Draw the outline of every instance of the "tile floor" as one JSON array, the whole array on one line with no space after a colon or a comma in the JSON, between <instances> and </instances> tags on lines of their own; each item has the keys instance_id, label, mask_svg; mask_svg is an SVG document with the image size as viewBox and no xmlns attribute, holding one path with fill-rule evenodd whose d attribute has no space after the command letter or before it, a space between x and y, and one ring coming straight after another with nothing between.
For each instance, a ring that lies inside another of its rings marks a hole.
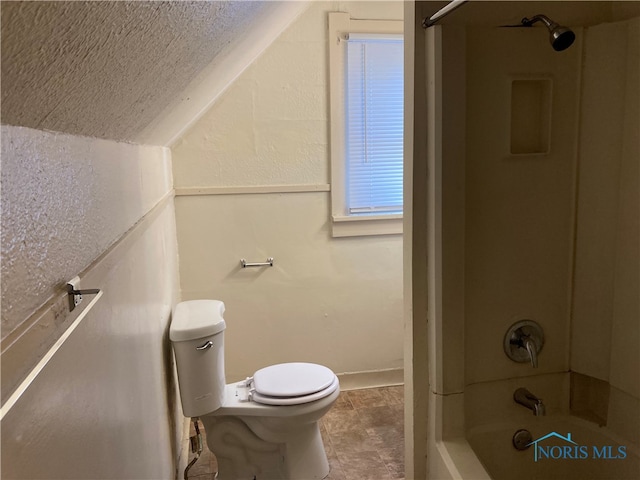
<instances>
[{"instance_id":1,"label":"tile floor","mask_svg":"<svg viewBox=\"0 0 640 480\"><path fill-rule=\"evenodd\" d=\"M403 386L393 386L359 390L343 391L332 408L321 421L320 427L331 469L327 480L391 480L404 479L404 449ZM189 480L213 480L216 469L215 456L208 451L205 440L205 449L200 458L189 471ZM179 478L183 479L183 472L179 472Z\"/></svg>"}]
</instances>

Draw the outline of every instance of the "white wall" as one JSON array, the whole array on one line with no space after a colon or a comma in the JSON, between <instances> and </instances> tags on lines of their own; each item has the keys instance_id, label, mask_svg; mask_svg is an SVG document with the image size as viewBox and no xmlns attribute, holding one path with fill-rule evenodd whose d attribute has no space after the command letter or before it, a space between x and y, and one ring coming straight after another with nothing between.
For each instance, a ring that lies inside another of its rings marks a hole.
<instances>
[{"instance_id":1,"label":"white wall","mask_svg":"<svg viewBox=\"0 0 640 480\"><path fill-rule=\"evenodd\" d=\"M403 19L403 2L316 2L246 70L208 112L173 148L176 206L183 299L218 298L227 305L226 355L228 380L251 375L258 367L277 362L301 360L323 363L339 373L393 369L400 373L403 363L402 276L402 239L400 235L336 239L330 237L328 66L327 11L349 11L354 18ZM274 268L240 270L240 258L260 262L271 256L275 258ZM228 187L238 187L234 194L216 195ZM265 187L274 193L257 193L249 187Z\"/></svg>"},{"instance_id":2,"label":"white wall","mask_svg":"<svg viewBox=\"0 0 640 480\"><path fill-rule=\"evenodd\" d=\"M93 298L85 294L84 302L69 315L63 282L80 273L83 288L99 288L104 294L2 420L2 470L5 478L174 478L182 421L177 404L171 353L166 335L171 309L177 299L177 260L170 152L162 147L139 146L15 127L2 126L2 394L4 402L39 359Z\"/></svg>"}]
</instances>

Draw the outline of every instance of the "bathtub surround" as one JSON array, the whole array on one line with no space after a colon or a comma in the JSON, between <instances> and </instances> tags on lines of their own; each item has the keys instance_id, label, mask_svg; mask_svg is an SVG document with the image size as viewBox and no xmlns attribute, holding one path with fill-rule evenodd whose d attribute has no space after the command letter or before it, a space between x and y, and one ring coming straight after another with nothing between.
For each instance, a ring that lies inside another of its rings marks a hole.
<instances>
[{"instance_id":1,"label":"bathtub surround","mask_svg":"<svg viewBox=\"0 0 640 480\"><path fill-rule=\"evenodd\" d=\"M485 2L470 2L427 31L427 84L433 108L429 133L432 206L430 214L430 382L428 471L431 478L509 478L490 458L512 454L486 438L499 424L510 425L509 438L533 418L532 412L513 401L514 390L523 387L544 400L547 421L560 426L532 434L535 439L574 421L573 414L605 426L599 439L606 446L611 439L633 451L638 448L640 405L638 387L639 306L638 207L639 55L639 12L621 3L583 2L507 2L497 18ZM538 368L511 361L504 353L503 338L510 325L524 319L535 320L544 328L545 344L538 356ZM542 12L576 31L576 42L568 49L558 53L549 48L547 29L498 29L494 25L507 24L517 5L520 17ZM551 102L525 117L513 108L514 103L531 106L530 97ZM637 474L637 458L629 456L627 465L610 471L611 477ZM607 477L606 461L596 458L591 472ZM567 478L561 469L539 474Z\"/></svg>"},{"instance_id":2,"label":"bathtub surround","mask_svg":"<svg viewBox=\"0 0 640 480\"><path fill-rule=\"evenodd\" d=\"M607 383L610 388L590 390L601 405L608 398L607 424L634 443L640 446L640 361L637 353L640 342L640 267L640 174L639 170L640 146L638 135L640 125L640 17L632 20L594 26L586 31L583 79L583 96L580 132L580 168L578 180L577 229L576 237L573 312L571 327L571 370Z\"/></svg>"},{"instance_id":3,"label":"bathtub surround","mask_svg":"<svg viewBox=\"0 0 640 480\"><path fill-rule=\"evenodd\" d=\"M2 125L2 396L4 401L32 367L89 302L90 296L69 316L64 282L80 273L83 288L100 288L103 295L4 418L2 424L2 470L6 478L174 478L182 420L177 400L171 353L166 336L171 308L178 296L177 259L170 153L166 148L135 145Z\"/></svg>"},{"instance_id":4,"label":"bathtub surround","mask_svg":"<svg viewBox=\"0 0 640 480\"><path fill-rule=\"evenodd\" d=\"M609 383L590 376L581 374L577 372L570 372L570 410L571 414L593 422L599 425L606 425L607 421L610 392L610 387Z\"/></svg>"},{"instance_id":5,"label":"bathtub surround","mask_svg":"<svg viewBox=\"0 0 640 480\"><path fill-rule=\"evenodd\" d=\"M172 148L177 196L176 211L183 300L207 298L223 300L226 304L227 380L240 380L264 365L292 361L305 361L324 364L358 387L379 385L391 375L400 382L403 364L402 328L402 238L398 235L335 239L330 234L328 63L327 12L347 11L355 18L403 19L403 2L314 2L271 46L244 71L210 109ZM260 263L269 257L276 259L273 267L241 269L240 258Z\"/></svg>"},{"instance_id":6,"label":"bathtub surround","mask_svg":"<svg viewBox=\"0 0 640 480\"><path fill-rule=\"evenodd\" d=\"M503 422L490 428L471 430L468 434L469 442L481 457L493 480L511 480L517 471L518 477L524 480L545 479L582 479L589 478L598 479L637 480L640 469L640 459L636 452L629 449L622 438L617 437L608 429L574 417L531 418L510 424ZM509 446L514 432L521 427L531 431L535 443L525 450L519 451Z\"/></svg>"},{"instance_id":7,"label":"bathtub surround","mask_svg":"<svg viewBox=\"0 0 640 480\"><path fill-rule=\"evenodd\" d=\"M465 171L464 304L465 314L464 339L476 339L465 343L464 385L506 378L568 370L568 340L566 334L570 309L571 253L574 217L574 179L576 164L576 121L578 109L582 31L576 30L579 37L572 47L562 52L556 52L549 46L546 28L515 29L466 28L467 74L466 78L467 124ZM517 91L513 82L524 80L532 81L550 79L553 96L549 109L550 119L537 117L531 112L530 129L535 129L550 120L549 142L551 146L548 152L512 153L513 112L510 105ZM507 356L503 348L487 348L496 338L500 347L511 324L523 320L532 320L539 324L544 334L545 343L538 357L538 368L533 369L529 363L516 363Z\"/></svg>"}]
</instances>

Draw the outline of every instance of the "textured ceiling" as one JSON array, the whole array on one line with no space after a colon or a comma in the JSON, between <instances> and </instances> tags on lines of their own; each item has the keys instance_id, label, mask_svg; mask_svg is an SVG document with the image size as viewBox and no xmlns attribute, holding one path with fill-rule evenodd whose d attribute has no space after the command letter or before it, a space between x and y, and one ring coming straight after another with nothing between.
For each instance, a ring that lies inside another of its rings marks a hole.
<instances>
[{"instance_id":1,"label":"textured ceiling","mask_svg":"<svg viewBox=\"0 0 640 480\"><path fill-rule=\"evenodd\" d=\"M17 2L2 1L1 8L1 76L1 122L7 124L131 142L163 111L216 56L226 54L253 26L277 7L279 2L215 1L188 2L184 1L162 2L119 1Z\"/></svg>"}]
</instances>

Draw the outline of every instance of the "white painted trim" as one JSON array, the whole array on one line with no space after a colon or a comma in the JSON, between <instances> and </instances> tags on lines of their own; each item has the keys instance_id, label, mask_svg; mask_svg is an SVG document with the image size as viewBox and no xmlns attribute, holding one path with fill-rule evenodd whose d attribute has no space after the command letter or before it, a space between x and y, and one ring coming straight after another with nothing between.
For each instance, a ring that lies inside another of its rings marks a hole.
<instances>
[{"instance_id":1,"label":"white painted trim","mask_svg":"<svg viewBox=\"0 0 640 480\"><path fill-rule=\"evenodd\" d=\"M318 192L329 192L332 187L328 184L293 184L289 185L260 185L238 186L220 186L198 187L191 187L175 188L175 196L214 195L245 194L293 193Z\"/></svg>"},{"instance_id":2,"label":"white painted trim","mask_svg":"<svg viewBox=\"0 0 640 480\"><path fill-rule=\"evenodd\" d=\"M364 236L373 235L394 235L403 233L403 220L402 216L384 215L386 216L346 217L332 217L332 237L339 237Z\"/></svg>"},{"instance_id":3,"label":"white painted trim","mask_svg":"<svg viewBox=\"0 0 640 480\"><path fill-rule=\"evenodd\" d=\"M442 27L437 25L427 29L427 100L429 105L427 121L427 160L429 175L427 188L428 192L428 207L427 218L428 244L427 275L429 315L427 321L429 326L428 339L429 365L429 386L435 392L444 393L442 365L443 356L442 338L442 184Z\"/></svg>"},{"instance_id":4,"label":"white painted trim","mask_svg":"<svg viewBox=\"0 0 640 480\"><path fill-rule=\"evenodd\" d=\"M414 352L424 351L424 347L413 343L421 337L415 335L415 328L420 326L420 322L413 323L414 314L421 315L420 302L414 311L413 297L414 273L419 276L415 281L415 287L419 287L421 270L413 265L414 257L414 199L413 195L414 185L414 154L416 147L414 140L415 125L414 120L416 104L420 99L420 95L414 95L416 80L416 56L420 49L416 49L416 6L414 0L407 0L404 4L404 35L405 39L404 66L404 107L403 224L403 307L404 330L403 357L405 390L404 403L404 447L405 478L416 478L416 474L427 470L423 454L415 455L415 435L427 436L427 407L414 413L414 398L421 399L422 386L414 380L414 373L429 370L420 364L420 356L415 357ZM422 210L419 204L416 209L417 215ZM420 224L415 229L416 233L420 233ZM419 247L415 252L417 258L420 253ZM418 103L418 115L421 110ZM416 124L420 125L419 117ZM423 35L421 28L419 35ZM426 454L426 441L424 451ZM416 201L420 199L418 194ZM415 183L420 184L419 180Z\"/></svg>"},{"instance_id":5,"label":"white painted trim","mask_svg":"<svg viewBox=\"0 0 640 480\"><path fill-rule=\"evenodd\" d=\"M329 49L330 97L330 151L332 192L331 197L332 217L346 216L345 197L345 165L344 161L345 139L345 121L343 108L344 100L344 59L345 55L343 38L345 33L349 33L350 14L334 12L329 14Z\"/></svg>"},{"instance_id":6,"label":"white painted trim","mask_svg":"<svg viewBox=\"0 0 640 480\"><path fill-rule=\"evenodd\" d=\"M330 85L330 132L331 190L332 236L337 237L395 234L402 234L402 218L394 220L371 217L361 217L354 219L356 223L346 223L347 214L345 189L346 185L344 152L345 148L344 85L345 79L344 75L345 55L344 39L346 34L404 34L404 22L400 20L355 20L351 18L349 13L339 12L330 12L328 16L329 20L329 59Z\"/></svg>"},{"instance_id":7,"label":"white painted trim","mask_svg":"<svg viewBox=\"0 0 640 480\"><path fill-rule=\"evenodd\" d=\"M340 388L342 391L381 387L386 386L404 385L404 370L401 368L394 369L388 369L371 371L353 372L348 372L337 374L340 382Z\"/></svg>"},{"instance_id":8,"label":"white painted trim","mask_svg":"<svg viewBox=\"0 0 640 480\"><path fill-rule=\"evenodd\" d=\"M373 215L351 216L332 216L333 222L365 222L372 221L395 220L402 220L403 216L402 214L384 214L382 215Z\"/></svg>"}]
</instances>

